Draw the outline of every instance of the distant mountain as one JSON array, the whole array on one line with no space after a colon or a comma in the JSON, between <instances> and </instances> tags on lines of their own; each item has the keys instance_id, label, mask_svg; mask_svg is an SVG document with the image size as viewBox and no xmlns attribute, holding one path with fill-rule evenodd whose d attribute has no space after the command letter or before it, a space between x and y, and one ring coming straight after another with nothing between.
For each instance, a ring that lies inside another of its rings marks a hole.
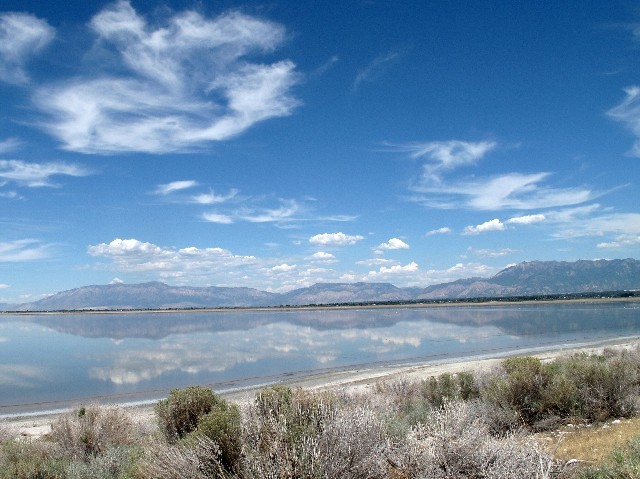
<instances>
[{"instance_id":1,"label":"distant mountain","mask_svg":"<svg viewBox=\"0 0 640 479\"><path fill-rule=\"evenodd\" d=\"M284 293L272 293L244 287L177 287L158 282L135 284L117 284L88 286L61 292L36 302L17 305L3 305L4 310L32 311L134 309L162 309L224 307L247 307L399 301L478 298L631 290L640 290L640 261L633 259L565 262L546 262L538 261L521 263L504 269L491 278L472 278L421 288L400 288L388 283L321 283Z\"/></svg>"},{"instance_id":2,"label":"distant mountain","mask_svg":"<svg viewBox=\"0 0 640 479\"><path fill-rule=\"evenodd\" d=\"M370 283L361 282L357 283L318 283L309 287L294 290L282 295L281 304L298 305L321 304L355 303L375 301L405 301L414 299L413 295L408 292L389 283Z\"/></svg>"},{"instance_id":3,"label":"distant mountain","mask_svg":"<svg viewBox=\"0 0 640 479\"><path fill-rule=\"evenodd\" d=\"M249 307L266 305L276 303L279 295L243 287L234 288L224 287L175 287L159 282L151 282L138 284L116 284L87 286L61 292L35 302L21 305L16 310L68 310L91 309L96 310L119 309L158 309L220 307Z\"/></svg>"},{"instance_id":4,"label":"distant mountain","mask_svg":"<svg viewBox=\"0 0 640 479\"><path fill-rule=\"evenodd\" d=\"M521 263L504 269L491 278L473 278L460 280L444 284L430 286L417 295L415 299L427 299L497 297L549 294L578 293L627 290L640 289L640 261L633 259L607 260L564 262L549 261L545 262L538 261Z\"/></svg>"}]
</instances>

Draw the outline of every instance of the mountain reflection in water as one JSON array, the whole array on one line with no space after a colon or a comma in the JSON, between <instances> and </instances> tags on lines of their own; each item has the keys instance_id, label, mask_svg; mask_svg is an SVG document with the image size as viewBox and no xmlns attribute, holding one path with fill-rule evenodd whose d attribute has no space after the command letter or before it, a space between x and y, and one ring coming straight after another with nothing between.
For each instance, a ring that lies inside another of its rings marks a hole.
<instances>
[{"instance_id":1,"label":"mountain reflection in water","mask_svg":"<svg viewBox=\"0 0 640 479\"><path fill-rule=\"evenodd\" d=\"M102 395L104 400L123 400L162 397L169 388L208 383L216 388L248 385L276 380L284 375L306 375L318 370L341 369L365 365L406 364L499 353L527 348L560 346L617 337L638 335L640 330L640 308L638 303L512 305L469 307L295 310L98 314L0 315L0 413L21 409L16 406L41 402L52 405Z\"/></svg>"}]
</instances>

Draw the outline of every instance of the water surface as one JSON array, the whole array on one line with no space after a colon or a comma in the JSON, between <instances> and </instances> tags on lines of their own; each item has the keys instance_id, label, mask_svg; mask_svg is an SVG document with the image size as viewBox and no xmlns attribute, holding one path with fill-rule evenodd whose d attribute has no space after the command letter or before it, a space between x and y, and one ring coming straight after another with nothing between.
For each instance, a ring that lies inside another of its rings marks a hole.
<instances>
[{"instance_id":1,"label":"water surface","mask_svg":"<svg viewBox=\"0 0 640 479\"><path fill-rule=\"evenodd\" d=\"M0 415L35 410L63 408L81 402L125 402L163 398L170 388L199 384L213 386L217 391L268 383L321 371L347 369L362 366L425 363L451 359L503 354L516 350L570 346L607 339L640 335L640 303L589 303L374 309L287 310L167 313L15 315L0 315Z\"/></svg>"}]
</instances>

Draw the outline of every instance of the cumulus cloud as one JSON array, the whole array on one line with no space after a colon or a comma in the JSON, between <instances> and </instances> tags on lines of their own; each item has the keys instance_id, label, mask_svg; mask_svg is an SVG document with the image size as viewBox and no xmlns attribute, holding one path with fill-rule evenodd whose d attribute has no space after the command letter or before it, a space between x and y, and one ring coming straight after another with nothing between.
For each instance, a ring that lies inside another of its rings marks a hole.
<instances>
[{"instance_id":1,"label":"cumulus cloud","mask_svg":"<svg viewBox=\"0 0 640 479\"><path fill-rule=\"evenodd\" d=\"M336 233L328 233L318 234L310 238L309 241L311 244L325 246L340 246L353 245L360 241L364 239L364 237L360 235L350 235L340 232Z\"/></svg>"},{"instance_id":2,"label":"cumulus cloud","mask_svg":"<svg viewBox=\"0 0 640 479\"><path fill-rule=\"evenodd\" d=\"M31 56L40 51L52 41L55 35L55 31L47 22L29 14L23 13L9 12L0 14L0 81L16 84L23 84L28 82L29 78L26 72L25 67Z\"/></svg>"},{"instance_id":3,"label":"cumulus cloud","mask_svg":"<svg viewBox=\"0 0 640 479\"><path fill-rule=\"evenodd\" d=\"M68 176L79 177L91 175L91 171L84 167L75 164L51 162L49 163L35 163L16 160L0 160L0 180L7 182L13 182L17 184L29 187L48 187L57 186L50 180L54 176Z\"/></svg>"},{"instance_id":4,"label":"cumulus cloud","mask_svg":"<svg viewBox=\"0 0 640 479\"><path fill-rule=\"evenodd\" d=\"M419 269L418 264L414 262L404 265L396 265L388 267L384 266L380 267L379 271L369 271L365 279L368 280L378 280L384 278L396 276L416 273Z\"/></svg>"},{"instance_id":5,"label":"cumulus cloud","mask_svg":"<svg viewBox=\"0 0 640 479\"><path fill-rule=\"evenodd\" d=\"M104 9L91 20L90 25L104 53L113 55L113 61L121 63L120 74L76 78L39 89L34 98L35 104L51 118L43 127L60 141L65 149L78 152L107 154L126 151L156 153L187 151L238 135L256 123L272 118L290 115L299 102L292 96L291 90L298 80L294 64L287 60L270 63L251 63L248 57L263 53L272 53L285 39L285 29L277 24L234 11L215 18L207 18L194 11L177 12L162 25L153 25L134 10L129 1L121 0Z\"/></svg>"},{"instance_id":6,"label":"cumulus cloud","mask_svg":"<svg viewBox=\"0 0 640 479\"><path fill-rule=\"evenodd\" d=\"M112 261L114 268L119 271L157 274L161 277L179 277L187 273L194 275L220 274L234 268L240 268L257 263L255 257L236 255L225 249L216 247L200 248L193 246L181 248L163 247L147 242L143 242L136 239L121 239L117 238L109 243L102 243L88 247L87 252L90 256L107 258Z\"/></svg>"},{"instance_id":7,"label":"cumulus cloud","mask_svg":"<svg viewBox=\"0 0 640 479\"><path fill-rule=\"evenodd\" d=\"M449 234L453 232L451 228L447 227L442 227L440 228L428 231L425 236L441 235L442 234Z\"/></svg>"},{"instance_id":8,"label":"cumulus cloud","mask_svg":"<svg viewBox=\"0 0 640 479\"><path fill-rule=\"evenodd\" d=\"M283 264L277 265L271 268L271 271L276 272L290 272L296 269L298 267L295 265L291 265L284 263Z\"/></svg>"},{"instance_id":9,"label":"cumulus cloud","mask_svg":"<svg viewBox=\"0 0 640 479\"><path fill-rule=\"evenodd\" d=\"M465 235L475 235L487 232L496 231L502 231L505 229L505 225L498 219L494 219L481 224L474 226L466 226L462 234Z\"/></svg>"},{"instance_id":10,"label":"cumulus cloud","mask_svg":"<svg viewBox=\"0 0 640 479\"><path fill-rule=\"evenodd\" d=\"M398 238L391 238L388 242L382 243L375 248L376 253L381 253L387 250L397 250L408 249L411 247L402 240Z\"/></svg>"},{"instance_id":11,"label":"cumulus cloud","mask_svg":"<svg viewBox=\"0 0 640 479\"><path fill-rule=\"evenodd\" d=\"M17 262L37 260L46 258L51 256L51 251L53 246L49 244L45 244L38 240L34 239L22 239L12 241L0 242L0 262Z\"/></svg>"},{"instance_id":12,"label":"cumulus cloud","mask_svg":"<svg viewBox=\"0 0 640 479\"><path fill-rule=\"evenodd\" d=\"M329 264L337 262L335 255L325 252L319 251L306 258L306 259L315 263Z\"/></svg>"},{"instance_id":13,"label":"cumulus cloud","mask_svg":"<svg viewBox=\"0 0 640 479\"><path fill-rule=\"evenodd\" d=\"M544 221L546 219L545 215L541 214L535 214L533 215L528 215L516 217L511 218L506 221L507 224L514 224L525 225L537 223Z\"/></svg>"}]
</instances>

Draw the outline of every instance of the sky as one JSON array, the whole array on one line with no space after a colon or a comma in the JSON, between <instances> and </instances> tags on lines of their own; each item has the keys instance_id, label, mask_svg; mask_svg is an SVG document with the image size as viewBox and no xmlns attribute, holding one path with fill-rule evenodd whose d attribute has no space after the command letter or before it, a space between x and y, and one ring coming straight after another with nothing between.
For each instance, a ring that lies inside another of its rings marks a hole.
<instances>
[{"instance_id":1,"label":"sky","mask_svg":"<svg viewBox=\"0 0 640 479\"><path fill-rule=\"evenodd\" d=\"M320 282L380 282L420 287L472 276L489 277L509 265L525 261L640 258L640 5L631 1L535 2L347 1L153 1L3 0L0 4L0 302L22 303L83 285L159 281L178 286L245 286L278 293Z\"/></svg>"}]
</instances>

